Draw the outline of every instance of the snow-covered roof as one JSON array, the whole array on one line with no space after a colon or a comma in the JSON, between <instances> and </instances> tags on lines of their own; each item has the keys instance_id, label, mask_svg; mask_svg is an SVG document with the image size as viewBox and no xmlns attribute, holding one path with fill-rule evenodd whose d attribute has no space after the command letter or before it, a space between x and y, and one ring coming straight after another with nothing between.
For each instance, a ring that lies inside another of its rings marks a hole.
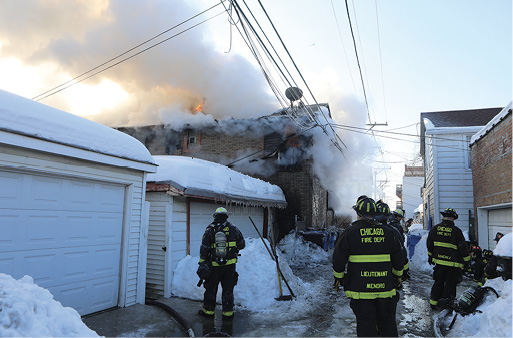
<instances>
[{"instance_id":1,"label":"snow-covered roof","mask_svg":"<svg viewBox=\"0 0 513 338\"><path fill-rule=\"evenodd\" d=\"M496 125L501 121L511 112L512 108L512 102L509 103L509 104L496 115L479 131L474 135L472 136L470 144L474 143L483 137Z\"/></svg>"},{"instance_id":2,"label":"snow-covered roof","mask_svg":"<svg viewBox=\"0 0 513 338\"><path fill-rule=\"evenodd\" d=\"M181 191L184 195L217 200L254 205L285 207L287 203L281 188L264 181L241 173L230 169L226 166L216 163L204 160L182 156L153 156L159 167L157 173L148 174L147 178L147 182L154 182L160 184L168 184Z\"/></svg>"},{"instance_id":3,"label":"snow-covered roof","mask_svg":"<svg viewBox=\"0 0 513 338\"><path fill-rule=\"evenodd\" d=\"M45 143L42 150L49 152L60 153L74 157L81 158L91 152L151 165L143 167L150 172L155 172L155 162L149 152L142 143L130 136L114 129L23 97L4 91L0 89L0 132L4 132L1 143L9 144L26 148L41 149L41 142ZM76 149L70 151L70 147Z\"/></svg>"}]
</instances>

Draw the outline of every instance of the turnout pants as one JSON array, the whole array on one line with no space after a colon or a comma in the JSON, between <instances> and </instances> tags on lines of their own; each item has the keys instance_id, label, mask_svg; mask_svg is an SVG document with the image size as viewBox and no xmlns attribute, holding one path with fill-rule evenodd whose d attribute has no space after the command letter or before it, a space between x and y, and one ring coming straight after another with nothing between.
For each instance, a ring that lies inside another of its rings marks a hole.
<instances>
[{"instance_id":1,"label":"turnout pants","mask_svg":"<svg viewBox=\"0 0 513 338\"><path fill-rule=\"evenodd\" d=\"M210 312L215 310L217 292L219 283L221 283L222 291L222 308L223 314L230 316L233 314L234 300L233 290L238 280L238 273L237 275L235 264L229 264L231 265L219 266L214 266L211 276L204 282L205 291L204 294L203 308Z\"/></svg>"},{"instance_id":2,"label":"turnout pants","mask_svg":"<svg viewBox=\"0 0 513 338\"><path fill-rule=\"evenodd\" d=\"M351 299L350 305L356 317L357 325L357 337L375 337L379 336L390 337L398 337L398 333L396 321L396 310L399 297L397 293L395 297L389 298L365 299Z\"/></svg>"},{"instance_id":3,"label":"turnout pants","mask_svg":"<svg viewBox=\"0 0 513 338\"><path fill-rule=\"evenodd\" d=\"M451 267L437 264L434 269L433 275L434 283L431 290L430 301L430 305L437 305L439 299L446 298L456 298L456 288L461 276L461 269L456 267Z\"/></svg>"}]
</instances>

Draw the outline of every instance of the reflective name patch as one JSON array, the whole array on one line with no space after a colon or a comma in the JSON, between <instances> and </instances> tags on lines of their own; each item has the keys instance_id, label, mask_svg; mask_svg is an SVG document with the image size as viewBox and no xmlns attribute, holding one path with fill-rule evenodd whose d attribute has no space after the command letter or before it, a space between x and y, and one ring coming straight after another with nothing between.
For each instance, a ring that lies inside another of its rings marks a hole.
<instances>
[{"instance_id":1,"label":"reflective name patch","mask_svg":"<svg viewBox=\"0 0 513 338\"><path fill-rule=\"evenodd\" d=\"M385 277L388 275L388 271L361 271L361 276L364 277Z\"/></svg>"},{"instance_id":2,"label":"reflective name patch","mask_svg":"<svg viewBox=\"0 0 513 338\"><path fill-rule=\"evenodd\" d=\"M378 289L385 288L385 283L367 283L366 288L369 289Z\"/></svg>"}]
</instances>

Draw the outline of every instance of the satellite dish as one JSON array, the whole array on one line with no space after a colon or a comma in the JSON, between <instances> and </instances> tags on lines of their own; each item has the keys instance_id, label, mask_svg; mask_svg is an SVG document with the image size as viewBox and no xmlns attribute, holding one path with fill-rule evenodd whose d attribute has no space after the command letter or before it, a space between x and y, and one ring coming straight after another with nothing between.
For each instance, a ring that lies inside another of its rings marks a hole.
<instances>
[{"instance_id":1,"label":"satellite dish","mask_svg":"<svg viewBox=\"0 0 513 338\"><path fill-rule=\"evenodd\" d=\"M296 87L290 87L286 89L285 94L286 96L291 102L299 100L302 98L303 94L302 90Z\"/></svg>"}]
</instances>

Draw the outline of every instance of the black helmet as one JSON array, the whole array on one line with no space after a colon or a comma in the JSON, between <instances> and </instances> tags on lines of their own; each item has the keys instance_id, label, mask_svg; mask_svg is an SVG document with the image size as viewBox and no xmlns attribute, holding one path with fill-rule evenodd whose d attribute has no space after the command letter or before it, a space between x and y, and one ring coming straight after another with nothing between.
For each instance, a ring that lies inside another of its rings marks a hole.
<instances>
[{"instance_id":1,"label":"black helmet","mask_svg":"<svg viewBox=\"0 0 513 338\"><path fill-rule=\"evenodd\" d=\"M500 232L497 232L495 237L494 240L495 241L498 243L500 239L504 236L504 234Z\"/></svg>"},{"instance_id":2,"label":"black helmet","mask_svg":"<svg viewBox=\"0 0 513 338\"><path fill-rule=\"evenodd\" d=\"M389 206L385 203L381 201L378 201L376 204L377 211L385 216L389 216L390 214L390 210Z\"/></svg>"},{"instance_id":3,"label":"black helmet","mask_svg":"<svg viewBox=\"0 0 513 338\"><path fill-rule=\"evenodd\" d=\"M356 205L352 208L356 211L358 215L363 216L373 216L377 214L377 209L375 203L375 202L372 198L366 197L361 198L361 196L357 201Z\"/></svg>"},{"instance_id":4,"label":"black helmet","mask_svg":"<svg viewBox=\"0 0 513 338\"><path fill-rule=\"evenodd\" d=\"M446 208L446 209L440 212L444 217L451 217L455 219L459 218L458 217L458 215L454 209L450 208Z\"/></svg>"}]
</instances>

